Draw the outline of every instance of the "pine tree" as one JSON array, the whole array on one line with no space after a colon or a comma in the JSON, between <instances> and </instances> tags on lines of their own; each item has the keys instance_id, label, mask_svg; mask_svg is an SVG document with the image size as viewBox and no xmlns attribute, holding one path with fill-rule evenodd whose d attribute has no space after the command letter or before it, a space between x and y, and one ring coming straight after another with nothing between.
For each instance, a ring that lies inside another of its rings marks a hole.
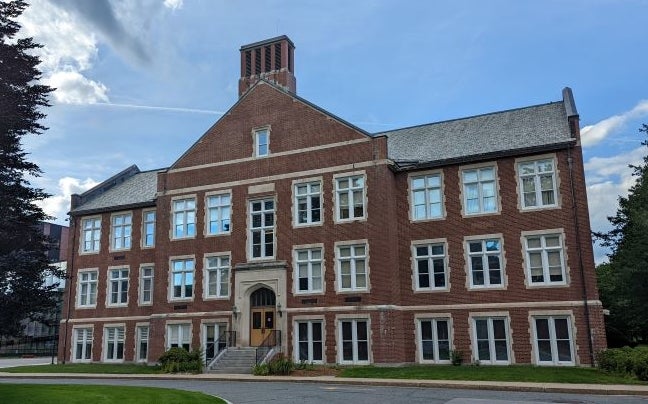
<instances>
[{"instance_id":1,"label":"pine tree","mask_svg":"<svg viewBox=\"0 0 648 404\"><path fill-rule=\"evenodd\" d=\"M613 227L611 231L604 233L594 234L602 240L602 245L611 248L609 264L598 266L597 271L602 302L610 311L609 325L624 333L632 341L648 341L648 272L648 151L640 165L633 166L636 183L630 188L628 197L619 197L619 206L616 215L608 218ZM644 124L640 130L647 136L641 144L648 148L648 125Z\"/></svg>"},{"instance_id":2,"label":"pine tree","mask_svg":"<svg viewBox=\"0 0 648 404\"><path fill-rule=\"evenodd\" d=\"M15 39L21 26L15 21L28 5L23 1L0 1L0 336L20 334L20 321L29 317L37 319L50 311L56 304L54 288L43 286L43 277L50 271L55 271L48 264L46 253L48 241L36 226L48 216L34 203L49 196L42 190L31 186L27 177L37 177L42 173L35 163L28 161L28 154L22 148L21 140L25 135L39 135L47 129L38 122L45 117L42 108L49 106L47 96L52 91L50 87L38 84L41 74L37 67L41 60L32 51L40 47L30 38Z\"/></svg>"}]
</instances>

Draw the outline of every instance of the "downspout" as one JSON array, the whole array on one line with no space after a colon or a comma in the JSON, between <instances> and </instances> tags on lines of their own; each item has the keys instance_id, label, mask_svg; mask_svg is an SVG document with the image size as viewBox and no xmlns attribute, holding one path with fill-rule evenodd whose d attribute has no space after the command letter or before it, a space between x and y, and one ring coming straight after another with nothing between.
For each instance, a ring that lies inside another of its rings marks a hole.
<instances>
[{"instance_id":1,"label":"downspout","mask_svg":"<svg viewBox=\"0 0 648 404\"><path fill-rule=\"evenodd\" d=\"M68 294L67 305L67 310L65 322L64 345L63 343L62 363L65 364L66 362L67 347L68 337L68 328L70 317L71 306L73 270L74 266L74 254L76 243L75 218L70 214L69 218L70 224L70 229L72 232L72 240L71 251L70 264L68 268L69 276L66 283L67 287Z\"/></svg>"},{"instance_id":2,"label":"downspout","mask_svg":"<svg viewBox=\"0 0 648 404\"><path fill-rule=\"evenodd\" d=\"M586 322L590 362L592 367L595 365L594 361L593 344L592 339L593 339L589 308L587 299L588 293L585 278L585 271L582 257L581 246L582 246L578 216L577 205L575 197L575 191L573 173L573 169L572 146L568 144L567 148L570 186L572 205L572 214L576 229L576 237L578 261L579 268L581 279L583 305Z\"/></svg>"}]
</instances>

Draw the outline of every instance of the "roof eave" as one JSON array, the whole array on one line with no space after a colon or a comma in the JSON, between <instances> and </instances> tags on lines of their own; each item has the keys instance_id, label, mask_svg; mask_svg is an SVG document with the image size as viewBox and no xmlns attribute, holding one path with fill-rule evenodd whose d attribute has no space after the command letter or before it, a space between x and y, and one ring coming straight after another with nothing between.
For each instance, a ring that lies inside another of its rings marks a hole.
<instances>
[{"instance_id":1,"label":"roof eave","mask_svg":"<svg viewBox=\"0 0 648 404\"><path fill-rule=\"evenodd\" d=\"M156 199L153 200L128 204L111 206L99 208L87 209L76 209L69 212L67 214L74 217L79 216L84 216L94 214L126 210L135 208L150 207L156 207Z\"/></svg>"}]
</instances>

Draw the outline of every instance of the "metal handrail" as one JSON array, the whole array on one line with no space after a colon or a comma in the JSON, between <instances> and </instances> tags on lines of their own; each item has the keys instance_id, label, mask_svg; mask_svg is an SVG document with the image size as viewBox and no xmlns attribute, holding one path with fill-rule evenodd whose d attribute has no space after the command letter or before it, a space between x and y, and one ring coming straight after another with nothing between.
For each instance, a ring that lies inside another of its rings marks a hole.
<instances>
[{"instance_id":1,"label":"metal handrail","mask_svg":"<svg viewBox=\"0 0 648 404\"><path fill-rule=\"evenodd\" d=\"M281 330L271 330L269 334L257 348L255 354L255 363L258 364L262 361L267 353L275 347L279 346L281 351Z\"/></svg>"},{"instance_id":2,"label":"metal handrail","mask_svg":"<svg viewBox=\"0 0 648 404\"><path fill-rule=\"evenodd\" d=\"M222 351L228 347L235 346L236 342L236 331L224 331L216 341L207 343L205 347L205 365L208 366L211 361Z\"/></svg>"}]
</instances>

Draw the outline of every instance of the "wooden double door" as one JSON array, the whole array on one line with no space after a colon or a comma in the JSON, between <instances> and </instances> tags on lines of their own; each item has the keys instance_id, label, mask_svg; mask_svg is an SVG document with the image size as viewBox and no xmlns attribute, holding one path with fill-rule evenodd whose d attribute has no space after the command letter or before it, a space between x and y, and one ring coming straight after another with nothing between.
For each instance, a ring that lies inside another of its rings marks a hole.
<instances>
[{"instance_id":1,"label":"wooden double door","mask_svg":"<svg viewBox=\"0 0 648 404\"><path fill-rule=\"evenodd\" d=\"M251 309L251 325L250 346L260 346L267 338L271 338L274 336L276 312L274 306L269 306L265 307L255 307Z\"/></svg>"}]
</instances>

